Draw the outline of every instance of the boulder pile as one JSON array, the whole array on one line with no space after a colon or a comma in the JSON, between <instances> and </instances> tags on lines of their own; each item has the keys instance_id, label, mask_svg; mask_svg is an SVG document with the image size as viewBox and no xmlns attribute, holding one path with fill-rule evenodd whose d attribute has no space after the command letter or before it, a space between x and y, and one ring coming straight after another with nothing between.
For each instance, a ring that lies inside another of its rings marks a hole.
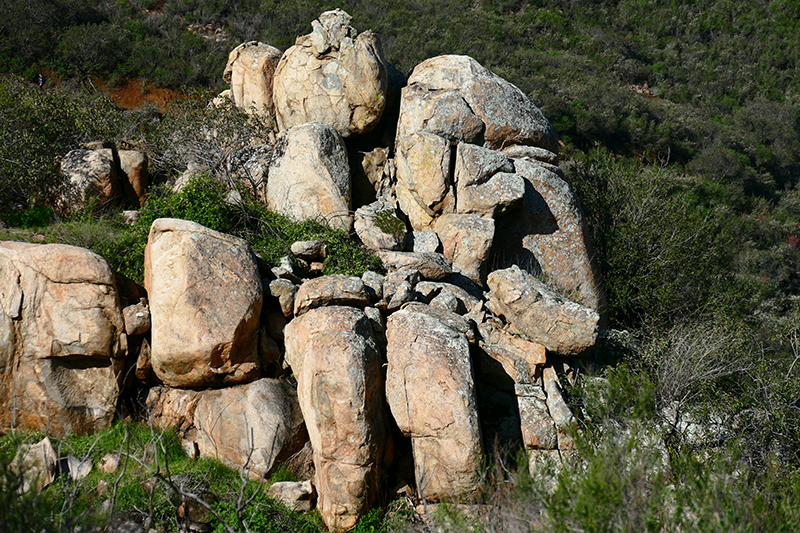
<instances>
[{"instance_id":1,"label":"boulder pile","mask_svg":"<svg viewBox=\"0 0 800 533\"><path fill-rule=\"evenodd\" d=\"M408 484L427 502L467 497L479 491L487 453L525 448L534 466L542 456L558 460L574 446L570 434L575 421L563 395L563 380L576 359L594 348L599 329L602 292L579 202L558 165L558 140L552 125L521 90L465 56L440 56L423 61L405 81L384 58L376 35L351 28L349 15L337 9L312 22L313 31L283 53L263 43L246 43L232 52L225 73L232 90L221 95L253 113L275 113L278 132L269 165L266 201L273 209L297 220L316 218L354 234L381 257L386 273L299 279L291 270L292 257L272 269L263 264L244 241L183 220L159 219L152 224L146 251L144 288L119 283L103 258L85 250L61 245L0 244L0 419L4 427L36 428L57 436L72 432L93 432L109 427L122 386L126 361L138 387L147 387L147 414L157 427L177 426L191 455L215 457L262 477L304 448L311 449L313 481L323 519L330 530L349 530L374 503L382 486ZM303 242L291 247L296 260L320 261L327 252L324 242Z\"/></svg>"}]
</instances>

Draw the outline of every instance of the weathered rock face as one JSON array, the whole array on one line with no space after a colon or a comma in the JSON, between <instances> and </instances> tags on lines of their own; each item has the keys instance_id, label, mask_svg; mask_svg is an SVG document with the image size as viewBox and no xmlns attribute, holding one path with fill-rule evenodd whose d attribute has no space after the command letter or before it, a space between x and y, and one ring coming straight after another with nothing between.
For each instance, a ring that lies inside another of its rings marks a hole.
<instances>
[{"instance_id":1,"label":"weathered rock face","mask_svg":"<svg viewBox=\"0 0 800 533\"><path fill-rule=\"evenodd\" d=\"M66 213L84 208L91 198L96 198L101 205L116 197L120 193L119 179L116 167L110 149L107 155L95 150L77 149L71 151L65 155L61 162L61 171L65 178L65 181L55 205L57 212Z\"/></svg>"},{"instance_id":2,"label":"weathered rock face","mask_svg":"<svg viewBox=\"0 0 800 533\"><path fill-rule=\"evenodd\" d=\"M152 225L145 254L145 285L150 298L151 326L151 362L154 373L165 384L175 387L197 387L240 383L255 380L260 374L258 351L258 326L262 303L262 284L253 255L246 243L240 239L214 231L192 222L174 219L158 219Z\"/></svg>"},{"instance_id":3,"label":"weathered rock face","mask_svg":"<svg viewBox=\"0 0 800 533\"><path fill-rule=\"evenodd\" d=\"M154 423L159 427L176 426L184 432L184 443L193 446L200 457L213 457L237 468L247 467L251 477L260 477L269 474L280 460L284 460L301 449L307 437L295 390L288 383L273 379L261 379L251 383L217 390L187 391L157 387L150 390L146 404Z\"/></svg>"},{"instance_id":4,"label":"weathered rock face","mask_svg":"<svg viewBox=\"0 0 800 533\"><path fill-rule=\"evenodd\" d=\"M488 277L488 285L492 292L490 300L493 309L504 316L515 327L530 340L544 345L549 352L564 356L578 356L595 345L599 327L599 316L595 311L574 302L568 301L531 275L514 265L509 269L493 271Z\"/></svg>"},{"instance_id":5,"label":"weathered rock face","mask_svg":"<svg viewBox=\"0 0 800 533\"><path fill-rule=\"evenodd\" d=\"M231 98L235 105L250 112L266 116L272 113L274 107L273 100L273 83L274 73L282 54L280 50L267 44L254 41L250 41L240 45L230 52L223 76L224 81L231 86Z\"/></svg>"},{"instance_id":6,"label":"weathered rock face","mask_svg":"<svg viewBox=\"0 0 800 533\"><path fill-rule=\"evenodd\" d=\"M465 335L432 315L413 308L405 308L389 316L387 323L387 399L393 415L401 431L411 437L418 489L422 497L434 501L472 493L479 487L480 478L479 473L483 451L468 340ZM462 320L458 315L451 315Z\"/></svg>"},{"instance_id":7,"label":"weathered rock face","mask_svg":"<svg viewBox=\"0 0 800 533\"><path fill-rule=\"evenodd\" d=\"M54 436L99 431L109 427L114 413L119 392L119 379L128 345L113 274L104 259L88 250L60 244L40 245L4 241L0 246L0 383L0 418L3 428L20 427L45 431Z\"/></svg>"},{"instance_id":8,"label":"weathered rock face","mask_svg":"<svg viewBox=\"0 0 800 533\"><path fill-rule=\"evenodd\" d=\"M415 132L397 139L397 183L396 190L400 207L410 218L413 228L419 230L427 229L435 217L445 210L452 211L453 203L453 195L451 191L452 179L450 175L451 146L447 140L439 136L426 132Z\"/></svg>"},{"instance_id":9,"label":"weathered rock face","mask_svg":"<svg viewBox=\"0 0 800 533\"><path fill-rule=\"evenodd\" d=\"M340 135L330 126L316 122L295 126L279 136L270 167L267 194L268 204L273 210L297 220L315 219L322 218L333 227L348 231L352 228L353 219L350 213L351 199L350 172L346 148Z\"/></svg>"},{"instance_id":10,"label":"weathered rock face","mask_svg":"<svg viewBox=\"0 0 800 533\"><path fill-rule=\"evenodd\" d=\"M351 529L377 496L387 434L384 416L383 384L378 353L369 319L362 310L347 307L331 306L311 310L287 324L285 335L287 360L297 378L299 399L313 449L316 472L316 486L319 494L318 505L328 529Z\"/></svg>"},{"instance_id":11,"label":"weathered rock face","mask_svg":"<svg viewBox=\"0 0 800 533\"><path fill-rule=\"evenodd\" d=\"M282 131L307 122L320 122L330 125L344 137L366 133L373 129L380 119L386 103L387 83L387 67L377 38L369 31L359 34L350 26L351 16L339 9L321 14L318 20L312 21L313 33L298 38L296 44L285 52L275 72L274 89L275 110L279 127Z\"/></svg>"},{"instance_id":12,"label":"weathered rock face","mask_svg":"<svg viewBox=\"0 0 800 533\"><path fill-rule=\"evenodd\" d=\"M498 220L497 247L504 254L495 261L501 268L514 263L528 270L535 270L538 266L549 277L556 286L565 290L577 301L596 310L603 309L604 303L599 272L593 260L592 246L580 206L573 190L559 175L560 169L537 161L517 159L513 161L517 172L525 181L525 194L522 209L507 217Z\"/></svg>"},{"instance_id":13,"label":"weathered rock face","mask_svg":"<svg viewBox=\"0 0 800 533\"><path fill-rule=\"evenodd\" d=\"M499 149L508 145L532 145L558 153L557 137L551 124L536 106L515 86L492 73L468 56L443 55L429 59L416 66L403 93L398 130L398 137L404 137L416 131L425 130L449 140L480 144L492 149Z\"/></svg>"}]
</instances>

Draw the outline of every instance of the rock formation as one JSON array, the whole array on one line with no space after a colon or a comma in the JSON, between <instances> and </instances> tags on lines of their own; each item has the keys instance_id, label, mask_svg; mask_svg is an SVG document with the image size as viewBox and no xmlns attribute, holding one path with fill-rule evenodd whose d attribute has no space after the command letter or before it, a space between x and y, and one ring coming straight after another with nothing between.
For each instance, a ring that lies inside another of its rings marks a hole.
<instances>
[{"instance_id":1,"label":"rock formation","mask_svg":"<svg viewBox=\"0 0 800 533\"><path fill-rule=\"evenodd\" d=\"M579 202L558 165L558 143L552 125L520 90L466 56L440 56L419 64L396 99L403 76L385 62L372 32L356 33L347 14L338 10L321 14L311 31L282 55L263 43L245 43L231 52L226 72L235 104L260 113L274 108L280 133L273 144L256 147L269 178L262 198L272 209L297 220L313 218L354 234L381 258L386 274L368 272L359 277L316 274L330 251L323 241L298 242L274 268L259 263L244 241L183 220L159 219L151 227L145 261L145 295L126 288L121 307L113 275L99 256L72 248L2 243L0 251L0 409L4 426L22 425L55 433L96 430L108 426L118 391L118 373L126 351L138 386L149 387L148 414L157 426L176 426L192 456L213 456L260 477L300 448L314 460L297 471L313 472L313 483L275 489L293 505L308 508L315 492L323 520L331 530L350 529L373 504L387 475L401 479L429 502L467 497L479 491L485 454L500 445L527 450L533 466L540 457L572 453L575 421L555 365L589 352L597 340L603 302L600 282ZM103 145L75 156L123 161L129 178L147 166L140 159ZM144 194L138 178L124 187L140 204ZM306 264L311 278L302 278L291 262Z\"/></svg>"}]
</instances>

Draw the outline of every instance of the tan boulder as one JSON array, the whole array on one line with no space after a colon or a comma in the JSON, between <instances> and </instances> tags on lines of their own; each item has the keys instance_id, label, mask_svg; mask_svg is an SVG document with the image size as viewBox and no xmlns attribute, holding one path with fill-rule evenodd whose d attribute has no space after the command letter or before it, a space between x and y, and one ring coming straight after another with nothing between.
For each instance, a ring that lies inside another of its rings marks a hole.
<instances>
[{"instance_id":1,"label":"tan boulder","mask_svg":"<svg viewBox=\"0 0 800 533\"><path fill-rule=\"evenodd\" d=\"M122 313L125 330L127 335L142 335L150 330L150 313L148 305L144 302L140 302L135 304L127 306L122 309Z\"/></svg>"},{"instance_id":2,"label":"tan boulder","mask_svg":"<svg viewBox=\"0 0 800 533\"><path fill-rule=\"evenodd\" d=\"M558 166L548 170L545 163L520 159L514 161L517 174L528 182L522 209L507 217L498 220L495 247L504 255L496 257L495 263L501 268L515 264L530 271L541 269L556 288L565 292L571 299L599 311L605 306L599 271L593 259L593 252L588 228L577 198L570 186L558 174Z\"/></svg>"},{"instance_id":3,"label":"tan boulder","mask_svg":"<svg viewBox=\"0 0 800 533\"><path fill-rule=\"evenodd\" d=\"M440 216L437 220L434 227L442 243L445 257L451 264L454 270L466 276L479 284L483 284L488 273L492 247L495 231L495 223L493 219L474 214L448 214Z\"/></svg>"},{"instance_id":4,"label":"tan boulder","mask_svg":"<svg viewBox=\"0 0 800 533\"><path fill-rule=\"evenodd\" d=\"M446 204L453 205L453 195L451 191L452 179L450 175L450 144L446 139L427 132L415 132L398 139L396 147L397 182L404 194L398 196L400 208L406 213L413 213L415 209L421 209L430 217L434 217L443 210ZM410 219L415 230L427 229L424 227L414 226L416 220ZM411 201L416 202L416 206L406 205Z\"/></svg>"},{"instance_id":5,"label":"tan boulder","mask_svg":"<svg viewBox=\"0 0 800 533\"><path fill-rule=\"evenodd\" d=\"M267 202L271 209L296 220L320 219L333 227L347 231L352 229L350 172L346 148L340 135L330 126L316 122L301 124L283 132L278 138L274 153L274 158L270 166L267 193Z\"/></svg>"},{"instance_id":6,"label":"tan boulder","mask_svg":"<svg viewBox=\"0 0 800 533\"><path fill-rule=\"evenodd\" d=\"M309 122L320 122L330 125L345 138L369 132L378 124L386 104L388 70L379 42L371 30L359 34L350 26L351 16L338 9L323 13L312 23L313 33L298 38L295 45L286 50L275 71L273 94L278 125L281 131Z\"/></svg>"},{"instance_id":7,"label":"tan boulder","mask_svg":"<svg viewBox=\"0 0 800 533\"><path fill-rule=\"evenodd\" d=\"M341 275L328 275L306 281L298 288L295 300L294 315L299 316L314 308L326 306L349 306L362 308L370 304L370 300L363 282L361 278Z\"/></svg>"},{"instance_id":8,"label":"tan boulder","mask_svg":"<svg viewBox=\"0 0 800 533\"><path fill-rule=\"evenodd\" d=\"M181 431L185 447L194 448L198 457L213 457L237 469L246 468L250 477L258 478L268 474L282 461L301 449L307 437L295 390L287 382L265 378L247 384L224 388L199 391L161 387L153 387L148 394L146 405L152 421L159 428L174 427Z\"/></svg>"},{"instance_id":9,"label":"tan boulder","mask_svg":"<svg viewBox=\"0 0 800 533\"><path fill-rule=\"evenodd\" d=\"M55 209L60 213L64 214L84 208L92 198L100 204L104 204L116 198L120 193L119 178L116 165L110 149L97 151L86 149L78 149L68 152L61 161L60 166L64 181L55 204Z\"/></svg>"},{"instance_id":10,"label":"tan boulder","mask_svg":"<svg viewBox=\"0 0 800 533\"><path fill-rule=\"evenodd\" d=\"M458 213L475 213L495 218L521 205L525 190L525 180L514 173L514 166L511 160L501 152L460 142L457 148L454 174L457 190L457 202L456 209Z\"/></svg>"},{"instance_id":11,"label":"tan boulder","mask_svg":"<svg viewBox=\"0 0 800 533\"><path fill-rule=\"evenodd\" d=\"M274 109L273 96L273 82L275 70L282 55L280 50L267 44L255 41L250 41L240 45L230 52L223 76L224 81L231 86L230 98L236 106L252 113L268 116L272 114Z\"/></svg>"},{"instance_id":12,"label":"tan boulder","mask_svg":"<svg viewBox=\"0 0 800 533\"><path fill-rule=\"evenodd\" d=\"M421 496L428 500L436 501L474 493L479 487L483 452L475 388L473 378L469 343L465 335L430 314L417 309L407 307L390 315L387 322L388 360L386 394L391 411L403 435L411 436L417 486Z\"/></svg>"},{"instance_id":13,"label":"tan boulder","mask_svg":"<svg viewBox=\"0 0 800 533\"><path fill-rule=\"evenodd\" d=\"M311 310L289 322L285 332L286 357L297 379L300 403L312 445L316 477L315 483L318 493L318 507L329 530L351 529L372 504L378 494L385 447L389 436L385 420L385 409L380 361L370 321L363 311L350 307L331 306Z\"/></svg>"},{"instance_id":14,"label":"tan boulder","mask_svg":"<svg viewBox=\"0 0 800 533\"><path fill-rule=\"evenodd\" d=\"M88 250L60 244L40 245L3 241L0 245L0 376L0 424L3 428L18 427L45 431L54 436L100 431L109 427L116 409L120 379L127 342L114 276L105 260Z\"/></svg>"},{"instance_id":15,"label":"tan boulder","mask_svg":"<svg viewBox=\"0 0 800 533\"><path fill-rule=\"evenodd\" d=\"M119 150L118 155L121 173L121 183L122 189L129 203L136 208L143 206L146 200L146 195L149 184L149 172L148 167L149 161L147 155L142 152L134 150Z\"/></svg>"},{"instance_id":16,"label":"tan boulder","mask_svg":"<svg viewBox=\"0 0 800 533\"><path fill-rule=\"evenodd\" d=\"M288 482L276 482L269 486L267 493L271 498L284 504L288 508L293 511L308 511L312 510L316 496L316 492L311 481L295 482Z\"/></svg>"},{"instance_id":17,"label":"tan boulder","mask_svg":"<svg viewBox=\"0 0 800 533\"><path fill-rule=\"evenodd\" d=\"M258 335L259 320L262 304L262 284L254 256L245 241L204 227L197 223L175 219L157 219L152 225L145 253L145 284L149 297L151 320L151 362L154 373L164 383L173 387L195 387L236 384L259 378Z\"/></svg>"},{"instance_id":18,"label":"tan boulder","mask_svg":"<svg viewBox=\"0 0 800 533\"><path fill-rule=\"evenodd\" d=\"M427 128L436 111L444 107L435 105L447 92L459 96L468 104L450 109L468 109L484 123L482 139L469 140L470 132L475 131L474 120L465 121L456 139L483 145L492 149L499 149L508 145L533 145L557 153L558 147L555 131L551 124L525 94L512 84L492 73L473 59L466 56L446 55L428 59L415 67L403 92L398 130L401 137L412 132L426 129L435 133L446 129L439 126L435 132ZM448 121L457 125L457 119ZM432 101L433 105L424 105ZM422 99L422 104L416 101Z\"/></svg>"},{"instance_id":19,"label":"tan boulder","mask_svg":"<svg viewBox=\"0 0 800 533\"><path fill-rule=\"evenodd\" d=\"M532 276L518 267L514 266L507 269L494 271L488 276L487 283L491 291L490 302L492 308L496 313L500 314L528 339L545 346L549 352L564 356L576 356L580 355L595 345L599 328L599 315L593 310L566 299Z\"/></svg>"}]
</instances>

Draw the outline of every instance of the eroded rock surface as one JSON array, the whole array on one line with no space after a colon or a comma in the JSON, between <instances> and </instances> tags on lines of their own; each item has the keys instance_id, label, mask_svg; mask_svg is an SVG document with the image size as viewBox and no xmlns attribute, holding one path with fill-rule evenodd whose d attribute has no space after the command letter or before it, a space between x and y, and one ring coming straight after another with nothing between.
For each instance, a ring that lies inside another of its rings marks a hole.
<instances>
[{"instance_id":1,"label":"eroded rock surface","mask_svg":"<svg viewBox=\"0 0 800 533\"><path fill-rule=\"evenodd\" d=\"M273 94L278 125L281 131L309 122L320 122L330 125L344 138L370 132L379 122L386 104L388 75L386 63L376 36L370 30L359 34L350 24L353 17L338 9L321 14L318 20L312 22L313 33L298 38L295 45L286 50L276 69Z\"/></svg>"}]
</instances>

